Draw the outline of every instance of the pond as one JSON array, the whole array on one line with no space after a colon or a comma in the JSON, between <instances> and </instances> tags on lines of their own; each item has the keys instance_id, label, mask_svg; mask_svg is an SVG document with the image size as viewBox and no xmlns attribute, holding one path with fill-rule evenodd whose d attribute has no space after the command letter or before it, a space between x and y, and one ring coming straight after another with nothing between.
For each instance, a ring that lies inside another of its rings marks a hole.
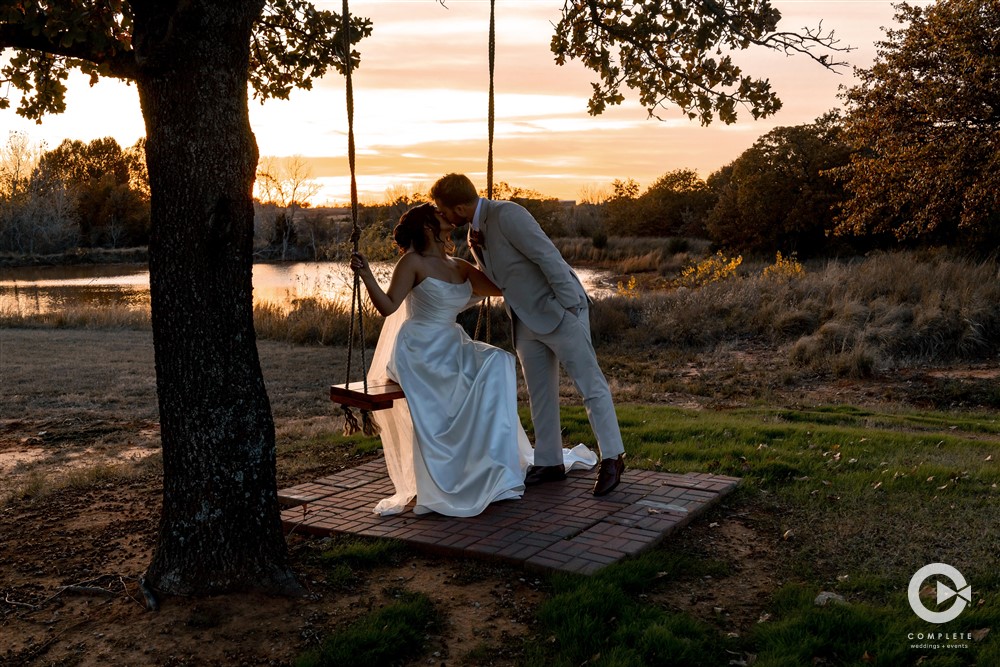
<instances>
[{"instance_id":1,"label":"pond","mask_svg":"<svg viewBox=\"0 0 1000 667\"><path fill-rule=\"evenodd\" d=\"M146 264L107 264L8 268L0 269L0 315L31 315L64 310L77 307L126 306L136 308L147 308L149 303L149 276ZM289 307L294 299L309 297L349 300L352 286L351 272L345 262L255 263L253 270L254 302L270 302ZM615 293L608 272L589 269L575 269L592 298L599 298ZM393 263L388 262L373 263L373 270L383 286L387 286Z\"/></svg>"}]
</instances>

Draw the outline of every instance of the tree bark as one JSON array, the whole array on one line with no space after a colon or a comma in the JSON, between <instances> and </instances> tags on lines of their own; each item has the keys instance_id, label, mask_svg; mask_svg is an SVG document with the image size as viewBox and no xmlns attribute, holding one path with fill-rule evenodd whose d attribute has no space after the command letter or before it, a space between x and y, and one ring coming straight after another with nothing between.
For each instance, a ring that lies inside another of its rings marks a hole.
<instances>
[{"instance_id":1,"label":"tree bark","mask_svg":"<svg viewBox=\"0 0 1000 667\"><path fill-rule=\"evenodd\" d=\"M253 184L259 152L249 122L247 94L250 32L264 1L195 0L187 3L134 3L137 85L146 126L146 153L151 193L151 234L149 251L152 321L163 456L163 502L158 543L146 577L155 590L172 594L199 595L244 590L292 591L296 586L289 567L277 499L274 425L260 367L252 316Z\"/></svg>"}]
</instances>

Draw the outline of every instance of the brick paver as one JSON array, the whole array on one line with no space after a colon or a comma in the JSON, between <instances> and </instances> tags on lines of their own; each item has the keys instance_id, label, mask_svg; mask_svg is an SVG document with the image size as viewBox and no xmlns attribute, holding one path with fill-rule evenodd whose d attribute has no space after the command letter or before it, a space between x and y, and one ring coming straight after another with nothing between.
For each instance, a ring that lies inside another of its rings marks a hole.
<instances>
[{"instance_id":1,"label":"brick paver","mask_svg":"<svg viewBox=\"0 0 1000 667\"><path fill-rule=\"evenodd\" d=\"M467 518L447 517L435 514L416 515L409 511L388 518L373 514L374 505L393 491L382 458L318 480L278 491L283 506L282 518L286 531L325 535L341 533L394 538L431 552L507 561L532 569L567 571L590 574L612 563L649 548L699 516L735 488L740 479L705 473L676 474L627 469L617 490L602 498L592 497L593 471L569 473L568 480L528 487L521 500L494 502L479 516Z\"/></svg>"}]
</instances>

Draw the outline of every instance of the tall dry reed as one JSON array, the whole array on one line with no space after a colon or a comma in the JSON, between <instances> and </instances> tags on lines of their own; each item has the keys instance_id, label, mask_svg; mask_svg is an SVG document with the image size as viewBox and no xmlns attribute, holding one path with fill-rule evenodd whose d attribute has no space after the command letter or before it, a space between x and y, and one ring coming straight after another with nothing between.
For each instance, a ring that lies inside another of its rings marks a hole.
<instances>
[{"instance_id":1,"label":"tall dry reed","mask_svg":"<svg viewBox=\"0 0 1000 667\"><path fill-rule=\"evenodd\" d=\"M144 306L136 306L124 304L102 305L81 304L64 307L56 310L42 312L12 308L0 308L0 327L35 328L122 329L135 330L149 329L151 325L148 304Z\"/></svg>"},{"instance_id":2,"label":"tall dry reed","mask_svg":"<svg viewBox=\"0 0 1000 667\"><path fill-rule=\"evenodd\" d=\"M944 251L885 253L854 261L830 261L810 267L793 278L776 272L736 276L697 287L642 293L636 298L613 297L596 302L591 318L596 343L710 349L721 342L732 346L746 340L787 349L792 360L804 366L841 375L861 376L905 362L942 363L991 359L1000 353L1000 284L996 262L976 262Z\"/></svg>"}]
</instances>

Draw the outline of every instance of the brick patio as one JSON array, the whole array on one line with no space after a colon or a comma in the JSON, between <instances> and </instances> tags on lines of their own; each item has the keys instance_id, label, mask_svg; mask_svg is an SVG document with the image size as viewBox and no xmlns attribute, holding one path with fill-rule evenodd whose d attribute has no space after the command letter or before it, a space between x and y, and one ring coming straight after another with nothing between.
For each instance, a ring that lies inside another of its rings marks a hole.
<instances>
[{"instance_id":1,"label":"brick patio","mask_svg":"<svg viewBox=\"0 0 1000 667\"><path fill-rule=\"evenodd\" d=\"M595 472L570 472L568 480L529 487L522 499L491 504L479 517L455 518L432 514L418 516L409 511L385 518L374 514L371 508L381 499L394 493L382 458L352 469L279 491L279 498L286 508L281 515L286 532L305 532L317 535L342 533L398 539L415 547L436 553L501 560L537 570L566 571L590 574L613 562L647 549L696 518L734 489L740 479L701 473L676 474L627 469L617 490L602 498L594 498L591 493Z\"/></svg>"}]
</instances>

